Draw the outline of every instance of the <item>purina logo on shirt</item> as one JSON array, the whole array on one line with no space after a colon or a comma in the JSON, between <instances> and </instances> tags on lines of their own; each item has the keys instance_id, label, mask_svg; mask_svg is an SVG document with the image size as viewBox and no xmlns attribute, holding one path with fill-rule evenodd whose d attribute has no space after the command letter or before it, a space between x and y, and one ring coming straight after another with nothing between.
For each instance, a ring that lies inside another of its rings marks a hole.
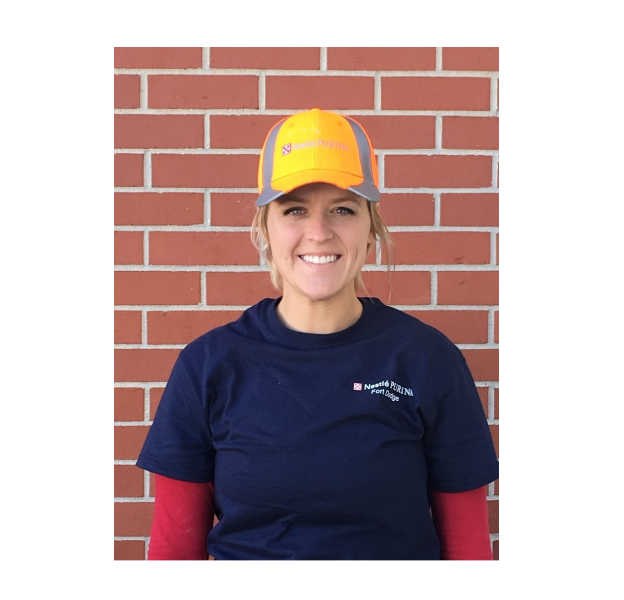
<instances>
[{"instance_id":1,"label":"purina logo on shirt","mask_svg":"<svg viewBox=\"0 0 624 600\"><path fill-rule=\"evenodd\" d=\"M291 153L291 144L287 144L282 147L282 157Z\"/></svg>"},{"instance_id":2,"label":"purina logo on shirt","mask_svg":"<svg viewBox=\"0 0 624 600\"><path fill-rule=\"evenodd\" d=\"M370 390L370 394L381 394L388 397L393 401L399 401L400 398L395 394L393 392L407 396L414 397L413 390L410 388L404 387L390 380L385 380L372 384L364 384L355 382L353 385L353 391L363 391Z\"/></svg>"}]
</instances>

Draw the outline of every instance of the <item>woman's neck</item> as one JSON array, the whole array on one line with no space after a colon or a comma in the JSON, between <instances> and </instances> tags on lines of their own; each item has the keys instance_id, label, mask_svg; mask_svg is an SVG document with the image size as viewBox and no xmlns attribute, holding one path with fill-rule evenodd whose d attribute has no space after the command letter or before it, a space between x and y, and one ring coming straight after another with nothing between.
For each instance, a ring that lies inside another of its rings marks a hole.
<instances>
[{"instance_id":1,"label":"woman's neck","mask_svg":"<svg viewBox=\"0 0 624 600\"><path fill-rule=\"evenodd\" d=\"M305 333L326 334L341 331L353 325L361 316L363 309L362 304L355 294L351 296L319 302L310 301L306 299L283 297L277 306L277 316L284 325L290 329Z\"/></svg>"}]
</instances>

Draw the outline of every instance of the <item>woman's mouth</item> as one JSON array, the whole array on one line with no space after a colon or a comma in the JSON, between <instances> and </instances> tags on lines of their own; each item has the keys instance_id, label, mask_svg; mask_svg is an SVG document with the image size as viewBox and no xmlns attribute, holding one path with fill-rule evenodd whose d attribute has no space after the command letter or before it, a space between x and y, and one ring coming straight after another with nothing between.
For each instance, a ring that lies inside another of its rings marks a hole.
<instances>
[{"instance_id":1,"label":"woman's mouth","mask_svg":"<svg viewBox=\"0 0 624 600\"><path fill-rule=\"evenodd\" d=\"M302 260L308 264L315 265L327 265L332 264L341 258L341 255L334 254L336 255L326 255L322 256L312 255L298 255Z\"/></svg>"}]
</instances>

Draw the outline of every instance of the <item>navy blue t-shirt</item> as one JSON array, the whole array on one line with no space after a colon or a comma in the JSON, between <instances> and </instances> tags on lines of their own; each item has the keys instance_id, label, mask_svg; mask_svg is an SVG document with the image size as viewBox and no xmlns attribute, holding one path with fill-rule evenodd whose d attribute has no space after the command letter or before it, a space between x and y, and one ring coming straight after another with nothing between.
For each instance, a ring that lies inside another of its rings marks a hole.
<instances>
[{"instance_id":1,"label":"navy blue t-shirt","mask_svg":"<svg viewBox=\"0 0 624 600\"><path fill-rule=\"evenodd\" d=\"M430 511L428 486L442 492L460 492L480 487L498 478L498 461L480 399L461 351L439 331L375 298L360 298L364 310L358 321L343 331L327 334L300 333L284 326L276 315L277 300L266 298L245 311L237 321L212 330L185 346L176 362L137 463L143 469L172 478L193 482L214 482L214 508L219 521L208 535L207 550L217 559L440 559L439 544Z\"/></svg>"}]
</instances>

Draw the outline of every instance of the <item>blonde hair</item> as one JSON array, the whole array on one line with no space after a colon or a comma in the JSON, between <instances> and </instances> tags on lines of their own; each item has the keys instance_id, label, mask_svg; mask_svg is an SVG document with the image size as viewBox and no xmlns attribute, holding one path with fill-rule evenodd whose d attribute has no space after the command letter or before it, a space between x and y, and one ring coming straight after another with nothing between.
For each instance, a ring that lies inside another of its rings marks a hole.
<instances>
[{"instance_id":1,"label":"blonde hair","mask_svg":"<svg viewBox=\"0 0 624 600\"><path fill-rule=\"evenodd\" d=\"M276 267L273 259L269 241L267 221L269 204L257 208L251 226L251 242L259 252L265 264L269 267L271 282L274 288L279 292L283 292L283 279ZM394 269L395 253L395 244L389 231L379 214L379 204L366 201L371 222L371 231L384 249L387 261L387 270L389 278L389 290L388 303L390 302L391 290L390 270ZM354 285L356 293L361 289L370 297L363 280L360 271L354 281ZM374 243L367 243L366 257Z\"/></svg>"}]
</instances>

